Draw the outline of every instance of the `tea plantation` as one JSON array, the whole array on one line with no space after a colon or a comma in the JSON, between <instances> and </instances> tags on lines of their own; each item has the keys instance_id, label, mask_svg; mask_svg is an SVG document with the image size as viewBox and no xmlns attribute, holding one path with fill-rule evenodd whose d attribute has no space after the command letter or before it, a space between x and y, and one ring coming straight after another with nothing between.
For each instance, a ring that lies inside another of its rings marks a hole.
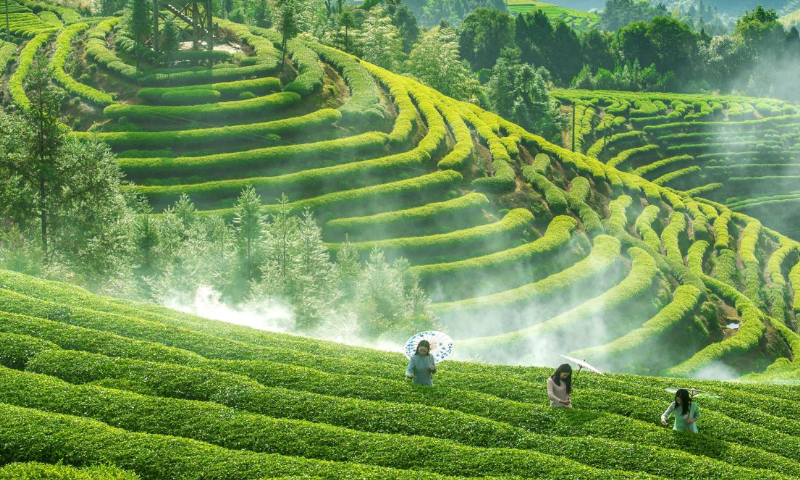
<instances>
[{"instance_id":1,"label":"tea plantation","mask_svg":"<svg viewBox=\"0 0 800 480\"><path fill-rule=\"evenodd\" d=\"M596 14L567 8L549 3L532 0L507 0L507 6L510 12L514 14L521 14L532 13L538 10L542 10L550 19L554 23L561 20L573 28L580 30L588 30L592 28L596 28L599 22L599 16Z\"/></svg>"},{"instance_id":2,"label":"tea plantation","mask_svg":"<svg viewBox=\"0 0 800 480\"><path fill-rule=\"evenodd\" d=\"M110 144L131 184L159 212L187 193L202 214L232 218L234 202L244 186L253 186L270 214L284 193L292 210L312 209L333 252L348 238L364 258L377 246L391 258L405 257L433 300L444 329L455 338L457 359L442 364L433 390L411 385L404 379L404 356L217 322L154 306L97 296L79 288L0 270L0 463L0 478L116 478L120 479L395 478L592 478L787 479L800 477L800 424L796 383L800 378L797 319L800 309L800 232L797 221L800 112L796 106L767 99L611 92L557 91L566 111L575 111L574 151L553 144L493 114L331 48L299 39L288 41L288 62L281 66L280 33L216 19L235 52L214 53L214 66L201 65L207 55L183 51L176 67L136 69L118 18L82 18L70 10L27 0L7 0L17 16L11 28L16 43L0 43L0 81L19 110L29 108L24 82L36 52L46 52L55 79L82 113L71 135L98 138ZM578 374L571 411L548 408L545 381L552 369L499 365L521 359L527 364L553 364L552 345L620 374ZM671 399L663 388L686 385L710 390L715 396L703 397L699 436L662 428L659 418ZM88 75L74 78L64 68L66 60L86 63ZM722 369L741 383L695 380Z\"/></svg>"}]
</instances>

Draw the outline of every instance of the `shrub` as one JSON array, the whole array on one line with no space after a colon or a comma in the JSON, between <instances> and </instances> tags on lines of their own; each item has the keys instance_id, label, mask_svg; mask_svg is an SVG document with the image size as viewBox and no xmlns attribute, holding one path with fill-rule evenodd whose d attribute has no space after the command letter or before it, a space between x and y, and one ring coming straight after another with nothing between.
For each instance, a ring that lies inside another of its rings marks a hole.
<instances>
[{"instance_id":1,"label":"shrub","mask_svg":"<svg viewBox=\"0 0 800 480\"><path fill-rule=\"evenodd\" d=\"M600 296L586 302L557 316L534 325L511 332L477 339L462 340L460 347L472 350L478 348L482 351L500 346L506 348L514 344L518 344L531 338L538 337L551 336L569 327L574 327L595 317L600 313L612 310L633 300L650 289L658 271L656 264L652 257L645 251L636 247L631 247L628 251L634 261L629 274L621 283L612 287ZM619 243L615 238L613 243L607 239L614 237L600 236L595 239L595 248L604 250L608 253L615 251L619 254Z\"/></svg>"},{"instance_id":2,"label":"shrub","mask_svg":"<svg viewBox=\"0 0 800 480\"><path fill-rule=\"evenodd\" d=\"M86 54L96 62L115 73L132 80L136 80L138 73L135 67L126 64L111 51L107 48L106 37L120 20L118 16L99 23L94 27L88 30L87 35L88 39L86 45Z\"/></svg>"},{"instance_id":3,"label":"shrub","mask_svg":"<svg viewBox=\"0 0 800 480\"><path fill-rule=\"evenodd\" d=\"M759 264L759 261L755 254L761 232L762 224L757 220L750 218L742 232L739 250L740 257L744 265L744 275L745 287L744 294L754 302L755 306L763 310L764 306L762 287L762 279L763 273Z\"/></svg>"},{"instance_id":4,"label":"shrub","mask_svg":"<svg viewBox=\"0 0 800 480\"><path fill-rule=\"evenodd\" d=\"M398 109L398 113L392 130L389 135L391 144L402 144L408 142L414 132L414 127L417 115L417 110L408 94L404 81L398 76L371 64L364 62L364 67L372 73L382 84L388 88Z\"/></svg>"},{"instance_id":5,"label":"shrub","mask_svg":"<svg viewBox=\"0 0 800 480\"><path fill-rule=\"evenodd\" d=\"M140 480L138 476L134 473L122 470L112 466L94 466L78 468L66 465L55 465L33 462L25 463L12 463L0 468L0 480L27 480L50 479L77 480Z\"/></svg>"},{"instance_id":6,"label":"shrub","mask_svg":"<svg viewBox=\"0 0 800 480\"><path fill-rule=\"evenodd\" d=\"M88 28L88 24L84 23L76 23L63 30L56 40L57 47L51 62L51 69L54 80L64 87L67 91L91 102L103 106L113 103L113 99L110 95L76 81L65 72L63 68L66 60L70 53L72 40L80 33L84 31Z\"/></svg>"},{"instance_id":7,"label":"shrub","mask_svg":"<svg viewBox=\"0 0 800 480\"><path fill-rule=\"evenodd\" d=\"M0 75L2 75L9 64L14 61L14 57L16 53L18 48L16 44L8 42L0 41Z\"/></svg>"},{"instance_id":8,"label":"shrub","mask_svg":"<svg viewBox=\"0 0 800 480\"><path fill-rule=\"evenodd\" d=\"M151 73L140 78L140 84L148 86L157 86L161 85L180 86L191 85L215 82L227 82L235 80L241 80L253 77L260 77L268 75L274 72L275 66L268 64L258 64L250 66L226 67L223 63L212 68L209 68L185 71L178 71L174 73Z\"/></svg>"},{"instance_id":9,"label":"shrub","mask_svg":"<svg viewBox=\"0 0 800 480\"><path fill-rule=\"evenodd\" d=\"M411 257L418 261L424 258L461 258L494 250L505 243L500 241L517 237L524 230L530 225L534 218L533 214L529 210L520 208L509 212L498 222L440 234L416 237L405 237L382 240L352 243L353 248L362 253L369 253L373 248L378 248L384 251L394 251L403 256Z\"/></svg>"},{"instance_id":10,"label":"shrub","mask_svg":"<svg viewBox=\"0 0 800 480\"><path fill-rule=\"evenodd\" d=\"M690 285L680 285L675 291L672 301L658 312L655 316L648 320L640 327L605 345L580 350L571 353L580 358L608 358L619 357L637 350L652 341L668 333L674 328L690 319L700 303L701 291Z\"/></svg>"},{"instance_id":11,"label":"shrub","mask_svg":"<svg viewBox=\"0 0 800 480\"><path fill-rule=\"evenodd\" d=\"M269 139L273 135L293 135L306 130L330 125L340 118L339 111L331 109L321 109L306 115L268 122L199 129L151 132L73 132L71 135L84 139L94 137L109 144L114 150L119 151L146 146L153 149L166 148L192 148L216 146L237 143L241 143L243 138L257 140ZM155 151L151 155L159 155Z\"/></svg>"},{"instance_id":12,"label":"shrub","mask_svg":"<svg viewBox=\"0 0 800 480\"><path fill-rule=\"evenodd\" d=\"M642 240L656 252L661 252L661 241L657 233L652 227L653 222L657 220L660 210L658 206L654 205L648 205L642 212L635 222L635 228L636 230L642 238Z\"/></svg>"},{"instance_id":13,"label":"shrub","mask_svg":"<svg viewBox=\"0 0 800 480\"><path fill-rule=\"evenodd\" d=\"M363 432L296 420L274 418L236 411L216 404L147 396L115 390L83 385L73 385L45 376L0 369L0 382L8 387L3 398L5 403L53 412L90 417L126 430L194 439L226 448L350 463L341 465L342 470L359 468L360 464L373 464L383 467L406 468L419 451L426 451L428 460L420 463L417 458L415 466L428 472L463 476L493 474L539 474L553 479L562 469L579 470L593 476L618 478L570 461L528 450L477 449L438 439ZM467 465L453 460L465 457L481 457ZM36 395L19 395L25 391L36 391ZM127 411L128 415L120 416L118 411ZM384 474L403 474L385 470ZM410 390L401 383L402 391ZM544 443L546 439L540 436L539 443Z\"/></svg>"},{"instance_id":14,"label":"shrub","mask_svg":"<svg viewBox=\"0 0 800 480\"><path fill-rule=\"evenodd\" d=\"M352 464L337 463L271 454L262 454L239 450L231 450L192 440L167 436L130 432L91 420L5 405L0 405L0 437L5 445L4 453L15 458L51 462L66 458L75 463L107 462L139 473L146 478L159 479L177 478L214 480L232 478L261 478L279 475L320 475L330 478L416 478L416 474L407 474L389 469Z\"/></svg>"},{"instance_id":15,"label":"shrub","mask_svg":"<svg viewBox=\"0 0 800 480\"><path fill-rule=\"evenodd\" d=\"M595 238L592 250L588 257L578 262L573 266L539 281L513 289L490 295L451 302L436 303L433 310L440 315L444 314L464 316L469 315L477 316L490 312L496 313L502 309L518 309L527 304L541 302L561 292L567 291L576 283L603 273L611 267L619 258L620 242L613 237L602 235ZM520 340L524 333L517 335L512 333L493 337L492 345L504 344L508 342ZM479 340L471 341L473 347L490 337L483 337ZM470 340L461 341L462 345Z\"/></svg>"},{"instance_id":16,"label":"shrub","mask_svg":"<svg viewBox=\"0 0 800 480\"><path fill-rule=\"evenodd\" d=\"M473 187L479 190L496 193L505 193L515 190L516 186L515 180L516 176L514 170L508 162L501 160L493 160L494 176L475 179L472 183Z\"/></svg>"},{"instance_id":17,"label":"shrub","mask_svg":"<svg viewBox=\"0 0 800 480\"><path fill-rule=\"evenodd\" d=\"M644 146L625 150L607 162L608 166L616 168L625 163L644 160L648 158L648 155L660 149L659 145L646 145Z\"/></svg>"},{"instance_id":18,"label":"shrub","mask_svg":"<svg viewBox=\"0 0 800 480\"><path fill-rule=\"evenodd\" d=\"M674 171L661 176L657 178L652 181L655 185L663 186L669 183L678 178L695 173L701 171L701 167L696 166L689 167Z\"/></svg>"},{"instance_id":19,"label":"shrub","mask_svg":"<svg viewBox=\"0 0 800 480\"><path fill-rule=\"evenodd\" d=\"M468 163L472 158L473 150L473 143L471 134L460 114L457 107L453 105L451 101L443 101L437 98L434 103L439 111L444 117L456 139L455 145L438 163L439 169L453 169L463 172L467 169Z\"/></svg>"},{"instance_id":20,"label":"shrub","mask_svg":"<svg viewBox=\"0 0 800 480\"><path fill-rule=\"evenodd\" d=\"M553 254L570 242L572 232L575 228L577 223L572 217L564 216L557 216L550 222L544 236L532 242L506 250L482 256L477 256L464 260L446 263L439 263L415 266L410 271L417 275L423 283L430 284L456 277L467 279L475 279L482 275L489 275L493 273L500 273L523 263L533 263L538 259L544 260L548 256Z\"/></svg>"},{"instance_id":21,"label":"shrub","mask_svg":"<svg viewBox=\"0 0 800 480\"><path fill-rule=\"evenodd\" d=\"M401 236L411 231L425 230L426 226L441 224L447 224L450 219L456 220L459 218L468 217L474 212L481 213L481 209L488 205L489 201L485 195L473 192L457 198L441 202L427 204L423 206L360 217L349 217L330 220L325 225L326 233L336 237L343 237L348 234L353 240L374 236L378 233L382 236Z\"/></svg>"},{"instance_id":22,"label":"shrub","mask_svg":"<svg viewBox=\"0 0 800 480\"><path fill-rule=\"evenodd\" d=\"M699 275L704 273L703 268L704 258L709 246L708 242L700 240L693 243L688 252L687 257L687 264L690 270Z\"/></svg>"},{"instance_id":23,"label":"shrub","mask_svg":"<svg viewBox=\"0 0 800 480\"><path fill-rule=\"evenodd\" d=\"M217 122L229 119L236 119L258 117L266 115L276 110L284 109L299 102L301 97L295 93L289 92L282 92L247 100L232 101L215 104L182 106L156 106L115 104L105 108L104 113L108 118L117 119L123 117L136 122L160 122L177 117L185 121L194 121Z\"/></svg>"},{"instance_id":24,"label":"shrub","mask_svg":"<svg viewBox=\"0 0 800 480\"><path fill-rule=\"evenodd\" d=\"M386 113L380 99L377 86L374 79L360 61L345 53L317 43L313 43L309 46L326 61L341 72L350 90L350 97L340 108L344 120L355 123L364 124L383 119Z\"/></svg>"},{"instance_id":25,"label":"shrub","mask_svg":"<svg viewBox=\"0 0 800 480\"><path fill-rule=\"evenodd\" d=\"M643 176L653 173L665 168L688 162L691 162L695 159L689 155L671 157L648 164L638 168L632 173Z\"/></svg>"},{"instance_id":26,"label":"shrub","mask_svg":"<svg viewBox=\"0 0 800 480\"><path fill-rule=\"evenodd\" d=\"M703 274L702 278L705 284L718 295L728 301L734 303L742 318L742 323L738 333L721 341L707 346L686 361L665 371L666 375L685 377L717 361L730 356L745 354L757 346L766 331L761 312L757 309L749 299L730 286Z\"/></svg>"},{"instance_id":27,"label":"shrub","mask_svg":"<svg viewBox=\"0 0 800 480\"><path fill-rule=\"evenodd\" d=\"M536 171L535 167L527 166L522 169L523 178L534 186L536 190L543 194L545 199L551 210L555 213L561 214L566 212L568 205L565 192L555 185L546 177Z\"/></svg>"},{"instance_id":28,"label":"shrub","mask_svg":"<svg viewBox=\"0 0 800 480\"><path fill-rule=\"evenodd\" d=\"M680 246L680 237L686 230L687 224L685 216L682 212L673 212L670 216L670 223L664 229L662 233L662 239L666 256L676 262L683 264L683 255Z\"/></svg>"},{"instance_id":29,"label":"shrub","mask_svg":"<svg viewBox=\"0 0 800 480\"><path fill-rule=\"evenodd\" d=\"M20 109L27 111L30 107L30 102L24 90L24 84L36 54L40 48L48 42L53 33L40 33L27 43L21 52L19 56L17 69L10 79L8 85L9 91L14 102Z\"/></svg>"},{"instance_id":30,"label":"shrub","mask_svg":"<svg viewBox=\"0 0 800 480\"><path fill-rule=\"evenodd\" d=\"M165 105L182 106L215 103L220 101L221 97L220 91L212 90L204 90L196 89L198 90L176 91L165 92L161 97L161 103Z\"/></svg>"},{"instance_id":31,"label":"shrub","mask_svg":"<svg viewBox=\"0 0 800 480\"><path fill-rule=\"evenodd\" d=\"M210 84L171 88L157 87L141 88L137 94L138 98L148 103L155 104L160 103L163 95L167 93L186 92L197 90L213 90L219 92L221 99L241 99L240 95L248 92L261 95L273 92L280 90L280 80L273 77L263 77L254 79Z\"/></svg>"}]
</instances>

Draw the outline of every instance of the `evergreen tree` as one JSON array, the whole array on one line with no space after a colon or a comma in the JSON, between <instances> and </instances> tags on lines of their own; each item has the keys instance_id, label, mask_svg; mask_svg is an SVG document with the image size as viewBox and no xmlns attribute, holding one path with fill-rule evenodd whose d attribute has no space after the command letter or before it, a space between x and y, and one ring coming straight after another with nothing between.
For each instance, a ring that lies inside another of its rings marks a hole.
<instances>
[{"instance_id":1,"label":"evergreen tree","mask_svg":"<svg viewBox=\"0 0 800 480\"><path fill-rule=\"evenodd\" d=\"M259 256L260 244L263 237L264 219L261 213L261 200L252 186L248 186L241 193L234 207L234 218L233 222L241 268L241 275L247 282L255 279L257 275L257 266L260 260Z\"/></svg>"},{"instance_id":2,"label":"evergreen tree","mask_svg":"<svg viewBox=\"0 0 800 480\"><path fill-rule=\"evenodd\" d=\"M269 2L266 0L261 0L256 3L254 15L255 25L262 28L270 28L272 25L272 11Z\"/></svg>"},{"instance_id":3,"label":"evergreen tree","mask_svg":"<svg viewBox=\"0 0 800 480\"><path fill-rule=\"evenodd\" d=\"M459 48L455 32L450 28L442 28L437 26L424 34L420 42L415 46L410 55L407 64L407 71L422 82L446 95L462 100L475 100L479 97L480 87L477 81L472 75L468 67L459 57Z\"/></svg>"},{"instance_id":4,"label":"evergreen tree","mask_svg":"<svg viewBox=\"0 0 800 480\"><path fill-rule=\"evenodd\" d=\"M21 157L9 158L13 163L7 165L12 174L16 174L26 189L36 192L31 198L30 207L39 215L42 247L45 256L49 255L50 223L53 210L60 201L59 195L69 186L69 178L63 173L70 166L64 165L60 151L66 139L65 132L60 121L60 110L64 97L63 92L51 85L51 73L47 65L47 59L41 54L37 54L27 77L25 90L30 102L29 108L24 111L30 131L23 146L28 152ZM74 176L80 172L69 171Z\"/></svg>"},{"instance_id":5,"label":"evergreen tree","mask_svg":"<svg viewBox=\"0 0 800 480\"><path fill-rule=\"evenodd\" d=\"M281 60L281 69L284 66L286 58L288 41L293 38L298 34L298 27L296 15L297 13L297 0L278 0L278 5L280 8L280 20L277 26L278 31L280 32L282 37L281 44L282 59Z\"/></svg>"},{"instance_id":6,"label":"evergreen tree","mask_svg":"<svg viewBox=\"0 0 800 480\"><path fill-rule=\"evenodd\" d=\"M530 65L521 63L519 57L519 51L515 49L505 50L492 71L492 75L487 85L487 94L492 110L499 115L512 121L532 132L536 133L552 140L556 140L565 122L550 94L544 78L548 73L542 69L536 70Z\"/></svg>"},{"instance_id":7,"label":"evergreen tree","mask_svg":"<svg viewBox=\"0 0 800 480\"><path fill-rule=\"evenodd\" d=\"M150 2L147 0L131 0L126 25L128 33L135 43L136 68L139 69L140 63L141 52L147 39L151 34L151 29Z\"/></svg>"},{"instance_id":8,"label":"evergreen tree","mask_svg":"<svg viewBox=\"0 0 800 480\"><path fill-rule=\"evenodd\" d=\"M179 44L178 31L172 18L168 18L165 22L161 38L161 50L168 66L171 66L173 61L174 55L179 50Z\"/></svg>"}]
</instances>

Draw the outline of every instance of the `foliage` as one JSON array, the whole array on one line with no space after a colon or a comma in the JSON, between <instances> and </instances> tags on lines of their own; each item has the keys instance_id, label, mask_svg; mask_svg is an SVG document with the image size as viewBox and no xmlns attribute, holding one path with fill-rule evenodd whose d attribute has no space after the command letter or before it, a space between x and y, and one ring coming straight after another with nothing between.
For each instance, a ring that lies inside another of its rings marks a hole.
<instances>
[{"instance_id":1,"label":"foliage","mask_svg":"<svg viewBox=\"0 0 800 480\"><path fill-rule=\"evenodd\" d=\"M419 43L415 45L409 56L405 69L418 80L447 96L466 101L472 101L476 98L479 88L469 69L461 59L459 53L458 38L452 28L435 27L423 34Z\"/></svg>"},{"instance_id":2,"label":"foliage","mask_svg":"<svg viewBox=\"0 0 800 480\"><path fill-rule=\"evenodd\" d=\"M499 115L519 125L523 128L549 139L553 139L560 134L560 128L565 124L565 120L558 110L554 101L551 97L542 74L542 70L535 70L529 65L521 64L516 52L508 51L498 61L492 70L492 75L487 87L487 93L491 109Z\"/></svg>"}]
</instances>

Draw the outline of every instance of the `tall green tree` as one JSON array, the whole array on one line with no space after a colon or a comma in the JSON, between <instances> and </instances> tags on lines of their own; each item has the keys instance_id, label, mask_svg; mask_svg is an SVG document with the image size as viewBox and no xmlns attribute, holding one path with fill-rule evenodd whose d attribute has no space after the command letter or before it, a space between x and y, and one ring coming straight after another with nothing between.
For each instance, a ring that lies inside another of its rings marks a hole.
<instances>
[{"instance_id":1,"label":"tall green tree","mask_svg":"<svg viewBox=\"0 0 800 480\"><path fill-rule=\"evenodd\" d=\"M422 82L446 95L462 100L474 100L479 97L480 87L467 65L460 59L458 41L455 32L450 28L443 28L437 26L423 34L421 41L412 50L407 63L407 71Z\"/></svg>"},{"instance_id":2,"label":"tall green tree","mask_svg":"<svg viewBox=\"0 0 800 480\"><path fill-rule=\"evenodd\" d=\"M298 34L297 12L297 0L279 0L278 5L280 9L280 18L277 27L282 36L281 45L282 58L281 63L282 69L285 64L288 41L293 38Z\"/></svg>"},{"instance_id":3,"label":"tall green tree","mask_svg":"<svg viewBox=\"0 0 800 480\"><path fill-rule=\"evenodd\" d=\"M136 49L135 53L137 70L139 69L142 50L146 41L151 35L151 29L150 2L147 0L131 0L127 17L126 27L130 37L134 40Z\"/></svg>"},{"instance_id":4,"label":"tall green tree","mask_svg":"<svg viewBox=\"0 0 800 480\"><path fill-rule=\"evenodd\" d=\"M553 38L553 46L550 60L547 64L552 74L564 83L568 83L572 78L578 74L582 67L582 59L581 44L576 32L563 21L559 21L556 25Z\"/></svg>"},{"instance_id":5,"label":"tall green tree","mask_svg":"<svg viewBox=\"0 0 800 480\"><path fill-rule=\"evenodd\" d=\"M261 0L256 3L254 15L255 26L263 28L268 28L272 26L272 10L270 5L267 0Z\"/></svg>"},{"instance_id":6,"label":"tall green tree","mask_svg":"<svg viewBox=\"0 0 800 480\"><path fill-rule=\"evenodd\" d=\"M390 70L396 69L403 56L402 39L397 28L392 22L385 10L379 7L374 7L370 11L363 24L359 37L361 55L364 60Z\"/></svg>"},{"instance_id":7,"label":"tall green tree","mask_svg":"<svg viewBox=\"0 0 800 480\"><path fill-rule=\"evenodd\" d=\"M27 77L25 89L30 102L30 108L24 112L30 130L23 143L28 155L10 159L12 163L8 163L7 167L23 184L25 190L31 190L36 193L30 196L31 210L39 216L42 248L46 256L49 254L50 222L53 210L62 200L59 196L69 185L69 178L79 173L74 171L63 171L71 166L65 164L61 151L66 139L66 131L60 120L60 109L65 96L59 88L53 88L51 74L44 54L37 54Z\"/></svg>"},{"instance_id":8,"label":"tall green tree","mask_svg":"<svg viewBox=\"0 0 800 480\"><path fill-rule=\"evenodd\" d=\"M513 28L514 24L512 18L509 14L483 8L479 8L466 17L462 25L459 44L462 57L468 61L474 70L479 70L493 67L499 57L502 50L507 47L513 46Z\"/></svg>"},{"instance_id":9,"label":"tall green tree","mask_svg":"<svg viewBox=\"0 0 800 480\"><path fill-rule=\"evenodd\" d=\"M535 70L531 65L521 63L518 49L506 49L492 70L492 75L487 85L487 94L491 108L495 113L516 123L528 130L551 140L556 140L565 125L565 121L559 112L555 102L551 97L545 79L548 74L543 69Z\"/></svg>"},{"instance_id":10,"label":"tall green tree","mask_svg":"<svg viewBox=\"0 0 800 480\"><path fill-rule=\"evenodd\" d=\"M172 18L168 18L164 23L161 38L161 51L165 59L168 66L172 66L173 59L175 54L179 48L179 43L178 30Z\"/></svg>"},{"instance_id":11,"label":"tall green tree","mask_svg":"<svg viewBox=\"0 0 800 480\"><path fill-rule=\"evenodd\" d=\"M242 277L247 281L251 281L257 277L257 267L260 261L259 254L260 244L264 234L264 219L261 213L261 200L252 186L248 186L241 193L234 207L234 215L233 224L240 261Z\"/></svg>"}]
</instances>

